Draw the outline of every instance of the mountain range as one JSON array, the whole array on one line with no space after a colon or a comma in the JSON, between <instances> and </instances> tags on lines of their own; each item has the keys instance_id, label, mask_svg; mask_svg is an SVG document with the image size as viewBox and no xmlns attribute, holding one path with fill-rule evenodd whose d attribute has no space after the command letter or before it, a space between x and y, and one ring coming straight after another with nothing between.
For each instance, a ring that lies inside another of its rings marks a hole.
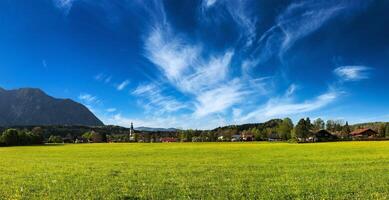
<instances>
[{"instance_id":1,"label":"mountain range","mask_svg":"<svg viewBox=\"0 0 389 200\"><path fill-rule=\"evenodd\" d=\"M0 87L0 126L6 127L9 126L18 126L41 125L73 125L96 126L100 126L104 125L90 110L83 105L70 99L58 99L48 95L40 89L30 88L24 88L12 90L6 90Z\"/></svg>"},{"instance_id":2,"label":"mountain range","mask_svg":"<svg viewBox=\"0 0 389 200\"><path fill-rule=\"evenodd\" d=\"M141 131L156 132L175 132L179 130L180 129L172 128L159 128L143 127L137 127L133 129L136 129L134 130Z\"/></svg>"}]
</instances>

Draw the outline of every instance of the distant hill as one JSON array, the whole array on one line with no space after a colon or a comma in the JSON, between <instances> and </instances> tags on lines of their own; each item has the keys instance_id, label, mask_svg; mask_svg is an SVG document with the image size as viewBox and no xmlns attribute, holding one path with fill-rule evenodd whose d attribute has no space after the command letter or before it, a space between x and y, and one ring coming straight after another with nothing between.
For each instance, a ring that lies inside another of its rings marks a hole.
<instances>
[{"instance_id":1,"label":"distant hill","mask_svg":"<svg viewBox=\"0 0 389 200\"><path fill-rule=\"evenodd\" d=\"M159 128L143 127L138 127L133 129L136 129L134 130L141 131L156 132L175 132L179 130L180 129L172 128Z\"/></svg>"},{"instance_id":2,"label":"distant hill","mask_svg":"<svg viewBox=\"0 0 389 200\"><path fill-rule=\"evenodd\" d=\"M282 119L272 119L266 122L260 123L243 124L239 125L232 125L221 127L219 127L212 130L215 131L229 129L236 129L239 131L247 130L251 128L257 128L261 130L265 129L266 128L274 128L278 126L282 121Z\"/></svg>"},{"instance_id":3,"label":"distant hill","mask_svg":"<svg viewBox=\"0 0 389 200\"><path fill-rule=\"evenodd\" d=\"M75 125L96 126L100 126L104 125L98 118L83 105L68 99L57 99L49 96L40 89L26 88L11 90L6 90L0 87L0 126L16 126L39 125Z\"/></svg>"}]
</instances>

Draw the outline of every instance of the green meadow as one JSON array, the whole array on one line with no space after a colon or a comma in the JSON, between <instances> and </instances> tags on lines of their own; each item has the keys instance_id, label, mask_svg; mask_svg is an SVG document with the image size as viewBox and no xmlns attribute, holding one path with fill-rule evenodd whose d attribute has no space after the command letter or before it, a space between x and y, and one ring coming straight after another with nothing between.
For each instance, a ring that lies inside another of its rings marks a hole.
<instances>
[{"instance_id":1,"label":"green meadow","mask_svg":"<svg viewBox=\"0 0 389 200\"><path fill-rule=\"evenodd\" d=\"M389 199L389 142L348 142L301 144L254 142L256 143L166 143L144 144L84 144L13 147L0 147L0 199L297 199Z\"/></svg>"}]
</instances>

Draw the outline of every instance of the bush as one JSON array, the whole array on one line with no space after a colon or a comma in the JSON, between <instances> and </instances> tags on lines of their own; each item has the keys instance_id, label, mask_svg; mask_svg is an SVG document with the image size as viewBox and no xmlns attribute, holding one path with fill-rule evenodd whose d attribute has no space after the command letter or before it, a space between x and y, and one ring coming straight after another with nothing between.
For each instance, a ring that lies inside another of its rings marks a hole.
<instances>
[{"instance_id":1,"label":"bush","mask_svg":"<svg viewBox=\"0 0 389 200\"><path fill-rule=\"evenodd\" d=\"M31 132L29 133L31 138L31 144L43 144L44 142L44 137L42 128L38 127L34 127L36 128L33 128Z\"/></svg>"},{"instance_id":2,"label":"bush","mask_svg":"<svg viewBox=\"0 0 389 200\"><path fill-rule=\"evenodd\" d=\"M107 138L106 134L102 134L94 131L92 130L91 132L87 132L82 135L82 137L88 140L88 142L99 143L103 142L107 142Z\"/></svg>"},{"instance_id":3,"label":"bush","mask_svg":"<svg viewBox=\"0 0 389 200\"><path fill-rule=\"evenodd\" d=\"M1 141L7 146L14 146L19 144L18 139L18 131L15 129L8 129L2 134Z\"/></svg>"},{"instance_id":4,"label":"bush","mask_svg":"<svg viewBox=\"0 0 389 200\"><path fill-rule=\"evenodd\" d=\"M25 130L8 129L3 132L3 134L0 134L0 146L10 146L25 145L38 144L42 144L44 140L43 136L32 132L28 132Z\"/></svg>"},{"instance_id":5,"label":"bush","mask_svg":"<svg viewBox=\"0 0 389 200\"><path fill-rule=\"evenodd\" d=\"M62 137L58 136L55 136L51 135L48 140L48 143L63 143L63 141Z\"/></svg>"}]
</instances>

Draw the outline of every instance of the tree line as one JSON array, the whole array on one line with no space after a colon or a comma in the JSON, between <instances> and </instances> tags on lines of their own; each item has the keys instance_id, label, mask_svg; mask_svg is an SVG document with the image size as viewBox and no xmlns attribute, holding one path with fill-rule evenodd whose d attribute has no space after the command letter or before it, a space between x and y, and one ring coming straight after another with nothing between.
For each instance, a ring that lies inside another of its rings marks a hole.
<instances>
[{"instance_id":1,"label":"tree line","mask_svg":"<svg viewBox=\"0 0 389 200\"><path fill-rule=\"evenodd\" d=\"M26 130L8 129L4 131L4 132L0 134L0 146L13 146L30 145L34 145L43 144L45 140L42 131L43 130L38 127L36 128L35 128L30 131Z\"/></svg>"},{"instance_id":2,"label":"tree line","mask_svg":"<svg viewBox=\"0 0 389 200\"><path fill-rule=\"evenodd\" d=\"M0 146L30 145L48 143L83 143L114 142L159 142L163 138L172 138L168 141L193 142L239 141L265 141L269 140L292 141L304 140L321 130L326 130L341 140L350 140L350 134L353 130L363 128L370 128L378 133L377 137L384 138L389 137L389 123L378 122L349 125L347 121L339 120L329 120L325 121L319 118L312 121L308 118L300 119L295 126L290 118L273 119L263 123L258 123L238 125L232 125L223 127L219 127L212 130L198 130L192 129L166 132L162 131L151 132L143 131L135 131L131 137L127 128L110 126L104 127L68 127L64 126L24 128L19 128L3 129L2 134L0 131Z\"/></svg>"}]
</instances>

